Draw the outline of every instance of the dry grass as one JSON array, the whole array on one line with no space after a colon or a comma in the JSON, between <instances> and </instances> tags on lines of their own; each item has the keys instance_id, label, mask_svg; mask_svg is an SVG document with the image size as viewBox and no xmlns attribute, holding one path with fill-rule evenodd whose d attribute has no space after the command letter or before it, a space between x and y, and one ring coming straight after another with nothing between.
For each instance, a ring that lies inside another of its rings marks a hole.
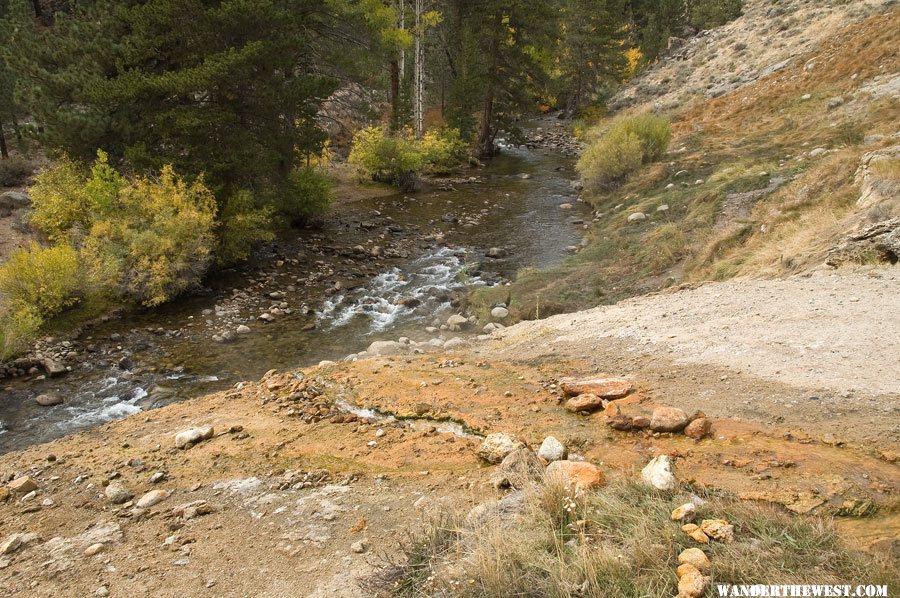
<instances>
[{"instance_id":1,"label":"dry grass","mask_svg":"<svg viewBox=\"0 0 900 598\"><path fill-rule=\"evenodd\" d=\"M636 484L618 483L599 491L576 496L567 487L545 485L526 493L523 513L514 521L491 520L474 526L463 523L461 516L444 516L408 546L406 562L388 567L382 572L380 591L387 596L444 596L627 597L670 596L677 594L677 554L694 544L669 517L673 508L690 500L690 495L657 492ZM880 568L868 557L845 548L830 521L800 518L766 505L736 501L724 496L702 495L703 505L697 510L700 518L725 518L735 526L736 541L730 544L713 543L703 548L712 561L711 583L879 583L897 582L896 574Z\"/></svg>"},{"instance_id":2,"label":"dry grass","mask_svg":"<svg viewBox=\"0 0 900 598\"><path fill-rule=\"evenodd\" d=\"M900 29L900 10L895 9L844 29L809 55L796 57L790 67L724 96L710 100L696 100L671 115L674 136L668 154L659 162L644 166L615 191L586 196L600 216L591 231L588 245L558 268L544 271L525 270L511 286L477 291L470 299L475 312L486 314L492 302L510 300L511 320L528 319L583 309L652 291L676 282L748 276L778 276L815 266L839 239L863 220L883 215L884 205L873 208L868 216L856 213L854 201L861 189L853 177L863 154L878 148L879 144L859 145L866 135L892 135L900 114L900 103L894 98L873 99L860 89L876 76L900 71L900 54L896 49L896 31ZM792 181L774 192L752 199L744 212L732 216L724 206L729 194L763 189L775 175ZM876 176L897 180L897 161L883 161L875 164ZM627 216L638 210L650 216L647 220L629 224ZM830 150L829 154L810 159L809 150L820 147ZM845 100L835 109L828 106L837 96ZM668 212L655 211L662 203L669 206ZM809 71L804 66L812 59L816 66Z\"/></svg>"}]
</instances>

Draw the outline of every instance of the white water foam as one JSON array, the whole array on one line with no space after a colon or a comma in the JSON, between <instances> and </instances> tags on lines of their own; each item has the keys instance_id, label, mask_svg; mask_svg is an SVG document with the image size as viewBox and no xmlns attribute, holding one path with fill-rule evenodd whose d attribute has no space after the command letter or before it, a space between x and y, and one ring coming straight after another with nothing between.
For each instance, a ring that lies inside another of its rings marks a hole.
<instances>
[{"instance_id":1,"label":"white water foam","mask_svg":"<svg viewBox=\"0 0 900 598\"><path fill-rule=\"evenodd\" d=\"M438 302L436 296L468 284L478 286L484 283L479 277L473 277L463 280L468 265L465 260L466 254L464 250L441 247L411 262L403 269L392 268L377 275L366 285L347 295L337 295L324 301L316 315L319 323L335 328L347 325L359 317L367 319L368 333L384 331L400 319L406 317L414 319L432 315L445 307L445 302ZM420 310L401 304L404 299L413 299L427 308Z\"/></svg>"}]
</instances>

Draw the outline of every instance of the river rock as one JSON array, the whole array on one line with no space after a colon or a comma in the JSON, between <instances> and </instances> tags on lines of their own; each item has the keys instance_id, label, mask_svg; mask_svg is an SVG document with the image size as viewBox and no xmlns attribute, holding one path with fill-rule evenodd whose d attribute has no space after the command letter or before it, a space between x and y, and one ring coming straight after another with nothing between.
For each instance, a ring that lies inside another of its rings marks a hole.
<instances>
[{"instance_id":1,"label":"river rock","mask_svg":"<svg viewBox=\"0 0 900 598\"><path fill-rule=\"evenodd\" d=\"M564 394L570 397L588 393L593 394L601 398L610 400L624 397L632 391L633 385L630 381L619 378L596 378L579 380L569 379L564 379L560 381L560 387Z\"/></svg>"},{"instance_id":2,"label":"river rock","mask_svg":"<svg viewBox=\"0 0 900 598\"><path fill-rule=\"evenodd\" d=\"M166 499L170 493L163 490L153 490L146 493L137 501L136 506L143 509L151 507Z\"/></svg>"},{"instance_id":3,"label":"river rock","mask_svg":"<svg viewBox=\"0 0 900 598\"><path fill-rule=\"evenodd\" d=\"M653 411L650 424L650 430L657 432L677 432L684 429L688 424L690 420L683 410L676 408L662 406L664 407L658 407Z\"/></svg>"},{"instance_id":4,"label":"river rock","mask_svg":"<svg viewBox=\"0 0 900 598\"><path fill-rule=\"evenodd\" d=\"M641 477L643 482L659 490L674 490L677 486L677 480L675 477L670 457L666 455L661 455L651 460L643 469L641 473Z\"/></svg>"},{"instance_id":5,"label":"river rock","mask_svg":"<svg viewBox=\"0 0 900 598\"><path fill-rule=\"evenodd\" d=\"M15 494L25 494L37 490L38 486L30 476L21 476L10 482L7 486L10 491Z\"/></svg>"},{"instance_id":6,"label":"river rock","mask_svg":"<svg viewBox=\"0 0 900 598\"><path fill-rule=\"evenodd\" d=\"M187 448L199 442L213 437L214 433L214 427L207 425L200 427L191 429L180 432L175 436L175 442L176 448Z\"/></svg>"},{"instance_id":7,"label":"river rock","mask_svg":"<svg viewBox=\"0 0 900 598\"><path fill-rule=\"evenodd\" d=\"M711 425L709 420L704 417L700 417L690 422L684 429L684 434L689 437L696 440L702 439L704 437L710 432Z\"/></svg>"},{"instance_id":8,"label":"river rock","mask_svg":"<svg viewBox=\"0 0 900 598\"><path fill-rule=\"evenodd\" d=\"M499 463L508 455L515 450L522 449L525 445L514 437L505 433L494 433L487 436L480 446L477 452L478 456L490 463Z\"/></svg>"},{"instance_id":9,"label":"river rock","mask_svg":"<svg viewBox=\"0 0 900 598\"><path fill-rule=\"evenodd\" d=\"M548 436L543 441L538 451L538 456L548 462L552 462L566 459L567 455L567 449L559 440L552 436Z\"/></svg>"},{"instance_id":10,"label":"river rock","mask_svg":"<svg viewBox=\"0 0 900 598\"><path fill-rule=\"evenodd\" d=\"M509 453L502 461L496 470L491 474L490 481L495 488L506 488L523 489L530 481L539 481L544 473L543 465L536 455L528 448L520 448Z\"/></svg>"},{"instance_id":11,"label":"river rock","mask_svg":"<svg viewBox=\"0 0 900 598\"><path fill-rule=\"evenodd\" d=\"M275 318L271 313L265 312L258 316L258 319L267 323L272 323L275 319Z\"/></svg>"},{"instance_id":12,"label":"river rock","mask_svg":"<svg viewBox=\"0 0 900 598\"><path fill-rule=\"evenodd\" d=\"M468 327L470 321L465 317L459 314L454 314L447 319L446 323L450 328L452 330L456 330Z\"/></svg>"},{"instance_id":13,"label":"river rock","mask_svg":"<svg viewBox=\"0 0 900 598\"><path fill-rule=\"evenodd\" d=\"M545 474L548 480L566 484L574 482L576 489L586 490L602 486L605 482L605 476L600 468L588 462L580 461L559 460L551 463L547 466Z\"/></svg>"},{"instance_id":14,"label":"river rock","mask_svg":"<svg viewBox=\"0 0 900 598\"><path fill-rule=\"evenodd\" d=\"M678 556L678 564L690 564L703 574L709 573L711 566L710 560L704 552L698 548L692 548L694 547L683 550Z\"/></svg>"},{"instance_id":15,"label":"river rock","mask_svg":"<svg viewBox=\"0 0 900 598\"><path fill-rule=\"evenodd\" d=\"M506 318L509 314L509 310L504 306L496 306L491 311L491 316L495 319L502 319Z\"/></svg>"},{"instance_id":16,"label":"river rock","mask_svg":"<svg viewBox=\"0 0 900 598\"><path fill-rule=\"evenodd\" d=\"M55 393L49 393L47 394L42 394L35 397L35 401L38 405L47 407L52 406L58 405L63 403L63 398Z\"/></svg>"},{"instance_id":17,"label":"river rock","mask_svg":"<svg viewBox=\"0 0 900 598\"><path fill-rule=\"evenodd\" d=\"M489 258L495 259L499 259L505 257L507 253L505 249L497 247L491 247L486 251L485 256Z\"/></svg>"},{"instance_id":18,"label":"river rock","mask_svg":"<svg viewBox=\"0 0 900 598\"><path fill-rule=\"evenodd\" d=\"M50 358L46 358L41 361L42 367L48 376L52 378L61 376L67 373L67 369L66 366Z\"/></svg>"},{"instance_id":19,"label":"river rock","mask_svg":"<svg viewBox=\"0 0 900 598\"><path fill-rule=\"evenodd\" d=\"M239 325L236 329L236 333L240 335L248 334L252 331L251 330L248 326L244 325Z\"/></svg>"},{"instance_id":20,"label":"river rock","mask_svg":"<svg viewBox=\"0 0 900 598\"><path fill-rule=\"evenodd\" d=\"M104 493L107 499L114 504L121 504L126 502L131 499L133 495L128 490L124 485L118 482L112 482L106 486Z\"/></svg>"}]
</instances>

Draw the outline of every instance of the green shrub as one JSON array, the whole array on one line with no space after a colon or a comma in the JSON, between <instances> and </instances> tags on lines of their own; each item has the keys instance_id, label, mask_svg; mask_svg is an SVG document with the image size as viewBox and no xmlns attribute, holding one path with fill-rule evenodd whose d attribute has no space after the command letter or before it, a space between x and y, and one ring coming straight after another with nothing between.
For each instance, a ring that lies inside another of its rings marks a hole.
<instances>
[{"instance_id":1,"label":"green shrub","mask_svg":"<svg viewBox=\"0 0 900 598\"><path fill-rule=\"evenodd\" d=\"M116 294L147 306L159 305L199 283L211 262L216 240L214 233L216 206L215 198L200 179L190 185L176 175L171 166L163 166L158 179L139 178L121 189L118 195L117 209L101 217L92 224L82 249L82 255L95 280Z\"/></svg>"},{"instance_id":2,"label":"green shrub","mask_svg":"<svg viewBox=\"0 0 900 598\"><path fill-rule=\"evenodd\" d=\"M459 130L454 128L448 128L441 130L433 129L425 132L421 140L417 141L417 147L421 151L425 167L428 171L437 174L444 174L450 172L466 159L467 146L460 136Z\"/></svg>"},{"instance_id":3,"label":"green shrub","mask_svg":"<svg viewBox=\"0 0 900 598\"><path fill-rule=\"evenodd\" d=\"M51 166L41 171L35 178L35 184L31 187L29 195L32 202L31 224L46 234L50 239L57 241L65 239L73 227L77 225L83 228L89 227L91 219L90 201L85 187L86 179L80 166L65 156Z\"/></svg>"},{"instance_id":4,"label":"green shrub","mask_svg":"<svg viewBox=\"0 0 900 598\"><path fill-rule=\"evenodd\" d=\"M642 162L641 142L637 135L624 129L616 129L607 134L600 142L593 144L587 148L577 164L577 169L581 176L585 189L590 192L596 192L614 187L622 182L628 174L638 169Z\"/></svg>"},{"instance_id":5,"label":"green shrub","mask_svg":"<svg viewBox=\"0 0 900 598\"><path fill-rule=\"evenodd\" d=\"M286 195L280 203L282 211L291 222L301 222L311 217L325 212L333 199L333 195L329 179L324 173L313 167L302 166L297 168L290 173Z\"/></svg>"},{"instance_id":6,"label":"green shrub","mask_svg":"<svg viewBox=\"0 0 900 598\"><path fill-rule=\"evenodd\" d=\"M348 161L365 177L397 186L405 190L413 190L418 183L418 176L424 171L439 174L448 173L465 160L468 145L461 139L458 129L428 130L421 139L415 140L408 129L392 135L385 127L371 127L360 131L354 136L352 149Z\"/></svg>"},{"instance_id":7,"label":"green shrub","mask_svg":"<svg viewBox=\"0 0 900 598\"><path fill-rule=\"evenodd\" d=\"M22 185L32 173L33 169L30 163L20 158L0 159L0 187L4 187Z\"/></svg>"},{"instance_id":8,"label":"green shrub","mask_svg":"<svg viewBox=\"0 0 900 598\"><path fill-rule=\"evenodd\" d=\"M720 26L736 18L741 15L742 4L742 0L695 0L691 12L691 24L701 29L708 29Z\"/></svg>"},{"instance_id":9,"label":"green shrub","mask_svg":"<svg viewBox=\"0 0 900 598\"><path fill-rule=\"evenodd\" d=\"M0 267L0 290L11 310L33 309L38 316L45 317L51 316L76 303L83 294L83 279L77 253L70 245L62 244L47 248L42 248L33 242L29 248L14 252L7 263Z\"/></svg>"},{"instance_id":10,"label":"green shrub","mask_svg":"<svg viewBox=\"0 0 900 598\"><path fill-rule=\"evenodd\" d=\"M354 137L348 162L359 170L361 174L377 181L408 188L425 166L424 155L407 133L392 135L383 127L369 127L358 132Z\"/></svg>"},{"instance_id":11,"label":"green shrub","mask_svg":"<svg viewBox=\"0 0 900 598\"><path fill-rule=\"evenodd\" d=\"M668 121L664 118L649 114L633 117L622 118L613 122L607 130L588 147L577 164L577 168L586 190L594 193L612 189L622 183L629 174L637 170L642 164L657 160L663 156L671 139L671 129Z\"/></svg>"},{"instance_id":12,"label":"green shrub","mask_svg":"<svg viewBox=\"0 0 900 598\"><path fill-rule=\"evenodd\" d=\"M253 196L247 191L239 191L230 196L220 212L218 234L218 250L215 258L219 264L231 264L247 259L254 245L259 242L272 240L274 236L270 229L271 223L271 209L263 208L258 208L254 205Z\"/></svg>"},{"instance_id":13,"label":"green shrub","mask_svg":"<svg viewBox=\"0 0 900 598\"><path fill-rule=\"evenodd\" d=\"M643 163L653 162L661 158L664 154L671 140L671 128L667 118L648 114L626 119L623 124L624 127L635 134L640 139Z\"/></svg>"}]
</instances>

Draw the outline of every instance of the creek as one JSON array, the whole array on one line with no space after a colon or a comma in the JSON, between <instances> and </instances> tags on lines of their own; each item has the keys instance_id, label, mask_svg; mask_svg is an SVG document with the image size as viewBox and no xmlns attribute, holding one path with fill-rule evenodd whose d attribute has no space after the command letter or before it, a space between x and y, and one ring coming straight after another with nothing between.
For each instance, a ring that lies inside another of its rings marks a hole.
<instances>
[{"instance_id":1,"label":"creek","mask_svg":"<svg viewBox=\"0 0 900 598\"><path fill-rule=\"evenodd\" d=\"M288 231L258 251L248 265L212 275L201 292L145 313L133 313L93 326L76 339L61 342L71 371L60 378L29 376L0 382L0 453L43 442L143 411L229 387L239 381L256 379L272 368L283 370L312 365L322 360L338 360L365 349L371 342L406 337L425 342L444 333L424 330L447 320L461 295L480 285L502 284L522 268L558 265L581 240L589 211L573 191L574 159L550 148L507 147L486 165L413 194L396 194L338 204L319 228ZM36 395L58 394L65 402L51 407L38 406ZM545 119L535 124L547 130L561 126ZM489 248L503 249L499 259L485 257ZM271 323L258 319L264 313L273 314ZM238 326L250 328L237 335Z\"/></svg>"}]
</instances>

